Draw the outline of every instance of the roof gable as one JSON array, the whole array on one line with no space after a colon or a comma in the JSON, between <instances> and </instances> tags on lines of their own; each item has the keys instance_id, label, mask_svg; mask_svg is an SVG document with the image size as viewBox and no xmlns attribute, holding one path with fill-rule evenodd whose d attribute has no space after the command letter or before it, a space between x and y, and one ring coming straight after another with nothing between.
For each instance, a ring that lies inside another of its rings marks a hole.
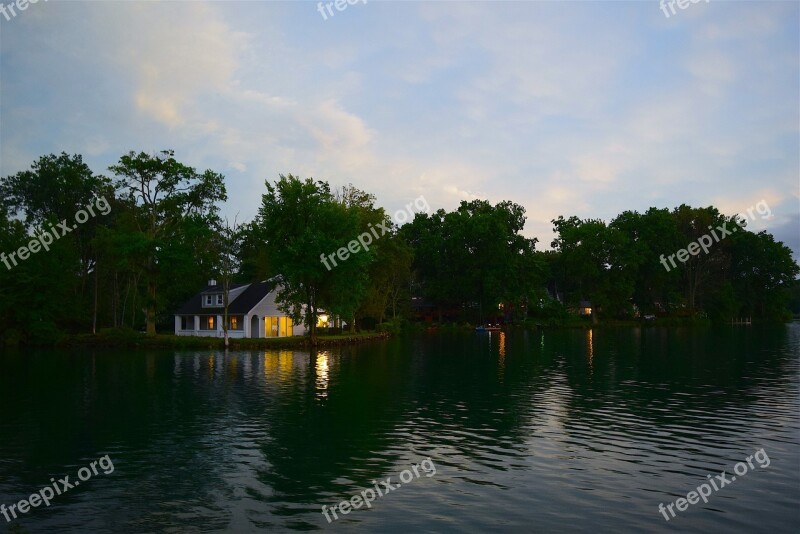
<instances>
[{"instance_id":1,"label":"roof gable","mask_svg":"<svg viewBox=\"0 0 800 534\"><path fill-rule=\"evenodd\" d=\"M264 298L276 288L278 282L272 281L263 281L250 284L231 284L231 290L248 286L228 304L228 314L245 314L249 312ZM224 306L203 307L202 302L205 295L222 293L224 287L220 284L208 287L194 296L175 312L175 315L212 315L224 313Z\"/></svg>"}]
</instances>

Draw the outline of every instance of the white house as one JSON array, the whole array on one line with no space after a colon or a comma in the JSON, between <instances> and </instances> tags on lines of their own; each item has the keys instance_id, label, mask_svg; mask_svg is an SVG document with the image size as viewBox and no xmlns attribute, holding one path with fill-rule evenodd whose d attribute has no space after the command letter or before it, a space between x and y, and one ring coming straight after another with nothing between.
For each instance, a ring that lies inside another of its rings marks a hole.
<instances>
[{"instance_id":1,"label":"white house","mask_svg":"<svg viewBox=\"0 0 800 534\"><path fill-rule=\"evenodd\" d=\"M291 317L279 310L275 301L279 281L272 279L266 281L248 284L231 284L229 291L228 317L229 321L228 335L232 338L250 338L283 337L306 334L306 328L302 325L295 325ZM182 306L175 314L175 335L182 336L224 337L223 322L224 314L223 287L214 280L210 280L206 289L196 295Z\"/></svg>"}]
</instances>

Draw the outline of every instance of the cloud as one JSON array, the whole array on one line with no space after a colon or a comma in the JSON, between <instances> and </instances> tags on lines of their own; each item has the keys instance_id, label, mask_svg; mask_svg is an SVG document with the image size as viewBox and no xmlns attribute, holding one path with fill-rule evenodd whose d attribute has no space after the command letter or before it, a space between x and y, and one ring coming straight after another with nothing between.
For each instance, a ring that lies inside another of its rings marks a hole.
<instances>
[{"instance_id":1,"label":"cloud","mask_svg":"<svg viewBox=\"0 0 800 534\"><path fill-rule=\"evenodd\" d=\"M288 172L355 186L374 193L391 212L423 193L433 207L455 208L462 199L512 200L528 208L527 234L549 242L550 220L558 215L609 218L624 210L718 203L726 210L772 198L788 213L797 213L796 204L779 202L796 193L798 170L798 67L796 5L721 3L698 6L666 21L658 8L640 3L507 3L381 3L323 22L312 6L301 3L58 3L2 28L0 170L6 174L27 168L35 157L50 152L80 152L99 173L126 151L174 148L182 162L226 173L230 199L226 211L254 215L265 180ZM11 46L25 39L36 47Z\"/></svg>"}]
</instances>

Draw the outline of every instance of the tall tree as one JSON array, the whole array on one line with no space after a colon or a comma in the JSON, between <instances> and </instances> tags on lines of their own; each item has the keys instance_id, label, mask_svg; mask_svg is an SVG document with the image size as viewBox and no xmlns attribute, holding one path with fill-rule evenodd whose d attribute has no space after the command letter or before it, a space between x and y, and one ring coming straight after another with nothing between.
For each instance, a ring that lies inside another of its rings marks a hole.
<instances>
[{"instance_id":1,"label":"tall tree","mask_svg":"<svg viewBox=\"0 0 800 534\"><path fill-rule=\"evenodd\" d=\"M617 216L608 226L624 234L630 247L628 261L622 268L628 270L634 279L633 301L643 312L649 314L659 310L666 310L669 306L680 303L683 292L681 285L681 271L667 263L669 270L665 269L662 259L667 262L666 256L683 247L685 241L678 228L675 218L668 209L649 208L644 214L633 211L626 211Z\"/></svg>"},{"instance_id":2,"label":"tall tree","mask_svg":"<svg viewBox=\"0 0 800 534\"><path fill-rule=\"evenodd\" d=\"M393 228L393 234L382 237L375 248L375 260L369 267L369 284L366 295L358 314L363 317L372 317L379 323L383 323L386 316L390 312L392 320L397 318L403 303L408 303L410 299L411 269L413 257L413 251L409 245L399 237Z\"/></svg>"},{"instance_id":3,"label":"tall tree","mask_svg":"<svg viewBox=\"0 0 800 534\"><path fill-rule=\"evenodd\" d=\"M356 329L356 314L368 295L374 271L369 266L373 265L382 248L385 248L394 231L392 223L383 208L375 207L376 197L349 184L336 191L334 197L344 208L358 219L357 235L368 235L371 242L367 245L370 250L360 250L358 260L349 270L333 273L334 278L343 275L351 277L347 283L348 291L340 291L341 283L331 284L332 291L325 298L331 311L347 320L351 333ZM371 232L371 228L381 228L377 238ZM350 240L357 236L353 235ZM382 229L387 227L388 231Z\"/></svg>"},{"instance_id":4,"label":"tall tree","mask_svg":"<svg viewBox=\"0 0 800 534\"><path fill-rule=\"evenodd\" d=\"M453 212L439 211L431 215L417 214L412 222L401 228L400 234L412 247L414 254L414 268L422 284L425 297L439 307L468 307L475 312L475 319L483 319L482 310L496 310L499 303L513 303L520 309L535 285L543 283L541 265L534 252L536 240L520 235L526 221L524 208L508 200L492 206L488 201L477 200L463 203Z\"/></svg>"},{"instance_id":5,"label":"tall tree","mask_svg":"<svg viewBox=\"0 0 800 534\"><path fill-rule=\"evenodd\" d=\"M567 219L562 216L552 221L557 235L551 245L558 254L556 272L560 275L568 300L574 303L581 299L590 299L592 303L592 320L597 321L599 309L611 316L626 314L630 312L630 302L634 289L635 267L638 262L629 238L622 232L613 227L607 226L604 221L595 219L582 220L574 216Z\"/></svg>"},{"instance_id":6,"label":"tall tree","mask_svg":"<svg viewBox=\"0 0 800 534\"><path fill-rule=\"evenodd\" d=\"M180 232L181 227L188 219L194 217L211 227L218 219L218 203L227 200L224 178L221 174L208 170L200 174L193 168L176 161L173 150L166 150L154 155L132 152L121 157L118 164L109 168L121 178L116 182L120 194L132 207L136 230L142 237L146 245L146 252L141 266L147 286L146 319L147 334L152 336L156 334L157 292L161 252Z\"/></svg>"},{"instance_id":7,"label":"tall tree","mask_svg":"<svg viewBox=\"0 0 800 534\"><path fill-rule=\"evenodd\" d=\"M725 239L714 243L708 252L690 256L684 264L679 264L685 290L686 303L690 312L694 313L704 301L719 285L722 281L729 277L730 259L729 248L731 244L730 240ZM729 230L735 229L735 222L733 218L726 217L712 206L705 208L693 208L685 204L673 209L673 215L682 238L682 248L686 248L701 237L716 232L717 227L725 227Z\"/></svg>"},{"instance_id":8,"label":"tall tree","mask_svg":"<svg viewBox=\"0 0 800 534\"><path fill-rule=\"evenodd\" d=\"M266 182L267 193L263 195L258 217L258 224L268 257L268 263L279 270L283 285L277 296L283 309L297 319L302 318L308 328L312 343L317 341L316 333L319 309L324 308L335 313L349 310L348 296L360 293L367 267L371 259L368 251L350 252L347 248L349 243L358 237L361 223L358 213L339 202L331 192L329 184L311 179L302 180L290 174L282 175L276 183Z\"/></svg>"},{"instance_id":9,"label":"tall tree","mask_svg":"<svg viewBox=\"0 0 800 534\"><path fill-rule=\"evenodd\" d=\"M113 202L113 188L109 179L94 173L79 155L69 155L63 152L59 155L53 154L42 156L32 164L30 169L0 179L0 201L12 215L23 220L28 233L40 233L50 226L57 226L64 221L71 231L61 236L52 246L64 254L68 247L70 260L62 263L58 272L42 274L44 278L53 277L65 288L70 288L72 295L70 307L72 322L82 328L88 323L83 319L92 315L92 330L96 322L97 282L97 266L98 256L94 240L98 229L108 224L106 208ZM79 224L75 224L77 214L82 211L87 214L87 219ZM38 267L43 268L49 263L47 259L38 259ZM34 264L25 268L32 273L38 268Z\"/></svg>"},{"instance_id":10,"label":"tall tree","mask_svg":"<svg viewBox=\"0 0 800 534\"><path fill-rule=\"evenodd\" d=\"M240 250L241 236L237 215L232 225L227 219L220 221L216 241L216 252L219 257L219 269L220 279L223 291L223 322L224 344L226 350L229 346L229 330L230 326L229 311L229 295L233 281L239 269L240 261Z\"/></svg>"},{"instance_id":11,"label":"tall tree","mask_svg":"<svg viewBox=\"0 0 800 534\"><path fill-rule=\"evenodd\" d=\"M798 264L793 260L791 250L782 243L775 241L773 236L764 231L756 233L745 230L731 236L731 253L732 257L731 274L733 289L739 300L740 308L736 311L750 317L755 316L761 319L780 321L788 319L788 305L790 292L800 271Z\"/></svg>"}]
</instances>

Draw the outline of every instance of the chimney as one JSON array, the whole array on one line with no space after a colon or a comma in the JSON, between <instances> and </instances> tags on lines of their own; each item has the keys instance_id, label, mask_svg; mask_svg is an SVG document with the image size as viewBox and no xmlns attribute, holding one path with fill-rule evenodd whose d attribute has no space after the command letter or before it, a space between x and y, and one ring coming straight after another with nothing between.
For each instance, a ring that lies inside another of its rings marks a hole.
<instances>
[{"instance_id":1,"label":"chimney","mask_svg":"<svg viewBox=\"0 0 800 534\"><path fill-rule=\"evenodd\" d=\"M217 284L216 280L212 279L211 278L208 282L208 286L211 287L216 286Z\"/></svg>"}]
</instances>

